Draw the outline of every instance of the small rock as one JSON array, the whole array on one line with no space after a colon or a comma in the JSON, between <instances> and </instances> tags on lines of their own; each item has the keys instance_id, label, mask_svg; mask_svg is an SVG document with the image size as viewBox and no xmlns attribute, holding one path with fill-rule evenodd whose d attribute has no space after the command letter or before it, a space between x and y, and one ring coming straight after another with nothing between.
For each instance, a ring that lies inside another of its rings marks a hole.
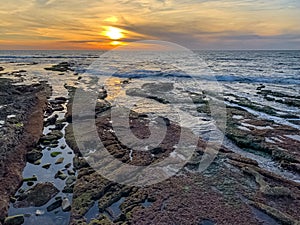
<instances>
[{"instance_id":1,"label":"small rock","mask_svg":"<svg viewBox=\"0 0 300 225\"><path fill-rule=\"evenodd\" d=\"M26 154L26 158L29 163L34 163L40 159L41 159L43 155L41 151L36 149L34 149Z\"/></svg>"},{"instance_id":2,"label":"small rock","mask_svg":"<svg viewBox=\"0 0 300 225\"><path fill-rule=\"evenodd\" d=\"M24 194L25 190L21 188L17 191L22 194L23 192Z\"/></svg>"},{"instance_id":3,"label":"small rock","mask_svg":"<svg viewBox=\"0 0 300 225\"><path fill-rule=\"evenodd\" d=\"M42 168L47 169L49 169L51 165L52 164L48 163L44 165L43 164Z\"/></svg>"},{"instance_id":4,"label":"small rock","mask_svg":"<svg viewBox=\"0 0 300 225\"><path fill-rule=\"evenodd\" d=\"M70 67L74 65L73 64L68 62L62 62L56 65L52 65L52 67L48 68L43 68L46 70L57 71L62 73L63 72L72 71L74 70Z\"/></svg>"},{"instance_id":5,"label":"small rock","mask_svg":"<svg viewBox=\"0 0 300 225\"><path fill-rule=\"evenodd\" d=\"M54 143L52 144L50 144L49 147L52 148L57 148L58 146L58 144Z\"/></svg>"},{"instance_id":6,"label":"small rock","mask_svg":"<svg viewBox=\"0 0 300 225\"><path fill-rule=\"evenodd\" d=\"M47 207L47 211L50 212L58 208L62 205L62 200L60 199L56 201Z\"/></svg>"},{"instance_id":7,"label":"small rock","mask_svg":"<svg viewBox=\"0 0 300 225\"><path fill-rule=\"evenodd\" d=\"M64 107L60 104L56 104L55 106L54 104L52 110L55 111L63 111L64 109Z\"/></svg>"},{"instance_id":8,"label":"small rock","mask_svg":"<svg viewBox=\"0 0 300 225\"><path fill-rule=\"evenodd\" d=\"M31 182L27 182L28 187L29 186L33 186L34 184L34 182L30 181Z\"/></svg>"},{"instance_id":9,"label":"small rock","mask_svg":"<svg viewBox=\"0 0 300 225\"><path fill-rule=\"evenodd\" d=\"M151 154L158 154L163 152L163 149L161 147L158 147L154 148L150 150Z\"/></svg>"},{"instance_id":10,"label":"small rock","mask_svg":"<svg viewBox=\"0 0 300 225\"><path fill-rule=\"evenodd\" d=\"M66 164L65 167L66 169L70 168L72 164L70 163Z\"/></svg>"},{"instance_id":11,"label":"small rock","mask_svg":"<svg viewBox=\"0 0 300 225\"><path fill-rule=\"evenodd\" d=\"M63 153L61 152L53 152L49 155L51 155L51 157L55 157Z\"/></svg>"},{"instance_id":12,"label":"small rock","mask_svg":"<svg viewBox=\"0 0 300 225\"><path fill-rule=\"evenodd\" d=\"M14 216L11 216L6 218L4 222L4 225L20 225L24 223L24 215L18 215Z\"/></svg>"},{"instance_id":13,"label":"small rock","mask_svg":"<svg viewBox=\"0 0 300 225\"><path fill-rule=\"evenodd\" d=\"M67 146L65 144L60 147L61 149L65 149Z\"/></svg>"},{"instance_id":14,"label":"small rock","mask_svg":"<svg viewBox=\"0 0 300 225\"><path fill-rule=\"evenodd\" d=\"M44 123L44 126L54 125L56 123L58 116L56 113L54 116L53 114L53 116L48 118Z\"/></svg>"},{"instance_id":15,"label":"small rock","mask_svg":"<svg viewBox=\"0 0 300 225\"><path fill-rule=\"evenodd\" d=\"M68 175L75 175L75 172L74 171L69 169L67 172L68 172Z\"/></svg>"},{"instance_id":16,"label":"small rock","mask_svg":"<svg viewBox=\"0 0 300 225\"><path fill-rule=\"evenodd\" d=\"M71 186L76 180L76 176L72 175L71 177L70 175L66 181L66 184L67 186Z\"/></svg>"},{"instance_id":17,"label":"small rock","mask_svg":"<svg viewBox=\"0 0 300 225\"><path fill-rule=\"evenodd\" d=\"M33 177L27 178L23 178L23 182L30 182L37 181L37 176L35 175L31 176Z\"/></svg>"},{"instance_id":18,"label":"small rock","mask_svg":"<svg viewBox=\"0 0 300 225\"><path fill-rule=\"evenodd\" d=\"M42 210L36 210L35 214L37 215L35 216L40 216L45 214L46 213Z\"/></svg>"},{"instance_id":19,"label":"small rock","mask_svg":"<svg viewBox=\"0 0 300 225\"><path fill-rule=\"evenodd\" d=\"M64 198L62 202L62 209L65 213L66 212L71 210L71 206L70 202L68 198Z\"/></svg>"},{"instance_id":20,"label":"small rock","mask_svg":"<svg viewBox=\"0 0 300 225\"><path fill-rule=\"evenodd\" d=\"M57 130L54 130L52 131L46 135L45 135L42 137L41 137L40 141L42 144L50 142L51 144L51 142L62 138L63 137L63 133L61 131Z\"/></svg>"},{"instance_id":21,"label":"small rock","mask_svg":"<svg viewBox=\"0 0 300 225\"><path fill-rule=\"evenodd\" d=\"M61 196L57 196L56 198L55 196L55 200L62 200L62 197Z\"/></svg>"},{"instance_id":22,"label":"small rock","mask_svg":"<svg viewBox=\"0 0 300 225\"><path fill-rule=\"evenodd\" d=\"M16 118L16 115L8 115L7 118L8 119Z\"/></svg>"},{"instance_id":23,"label":"small rock","mask_svg":"<svg viewBox=\"0 0 300 225\"><path fill-rule=\"evenodd\" d=\"M56 97L55 100L57 100L65 102L68 100L66 97Z\"/></svg>"},{"instance_id":24,"label":"small rock","mask_svg":"<svg viewBox=\"0 0 300 225\"><path fill-rule=\"evenodd\" d=\"M65 126L65 124L61 123L56 123L54 128L50 128L50 130L53 130L51 131L56 130L62 130Z\"/></svg>"},{"instance_id":25,"label":"small rock","mask_svg":"<svg viewBox=\"0 0 300 225\"><path fill-rule=\"evenodd\" d=\"M18 200L14 197L10 197L10 202L12 203L14 203Z\"/></svg>"},{"instance_id":26,"label":"small rock","mask_svg":"<svg viewBox=\"0 0 300 225\"><path fill-rule=\"evenodd\" d=\"M41 160L38 160L33 163L35 165L40 165L41 164Z\"/></svg>"},{"instance_id":27,"label":"small rock","mask_svg":"<svg viewBox=\"0 0 300 225\"><path fill-rule=\"evenodd\" d=\"M59 164L63 163L64 159L62 156L61 158L57 159L57 162L56 160L55 164Z\"/></svg>"},{"instance_id":28,"label":"small rock","mask_svg":"<svg viewBox=\"0 0 300 225\"><path fill-rule=\"evenodd\" d=\"M58 179L65 180L67 177L67 175L63 173L63 172L59 170L55 175L55 178L60 178Z\"/></svg>"},{"instance_id":29,"label":"small rock","mask_svg":"<svg viewBox=\"0 0 300 225\"><path fill-rule=\"evenodd\" d=\"M73 185L71 186L65 186L63 190L61 191L64 193L73 193L73 189L74 189Z\"/></svg>"}]
</instances>

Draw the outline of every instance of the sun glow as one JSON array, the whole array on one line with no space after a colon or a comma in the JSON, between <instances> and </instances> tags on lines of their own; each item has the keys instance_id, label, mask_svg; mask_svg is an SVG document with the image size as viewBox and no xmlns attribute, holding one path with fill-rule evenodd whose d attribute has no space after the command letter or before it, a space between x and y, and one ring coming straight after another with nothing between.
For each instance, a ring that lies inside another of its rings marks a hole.
<instances>
[{"instance_id":1,"label":"sun glow","mask_svg":"<svg viewBox=\"0 0 300 225\"><path fill-rule=\"evenodd\" d=\"M123 30L122 30L118 28L112 27L107 27L105 32L104 30L104 35L111 39L112 40L118 40L124 37Z\"/></svg>"}]
</instances>

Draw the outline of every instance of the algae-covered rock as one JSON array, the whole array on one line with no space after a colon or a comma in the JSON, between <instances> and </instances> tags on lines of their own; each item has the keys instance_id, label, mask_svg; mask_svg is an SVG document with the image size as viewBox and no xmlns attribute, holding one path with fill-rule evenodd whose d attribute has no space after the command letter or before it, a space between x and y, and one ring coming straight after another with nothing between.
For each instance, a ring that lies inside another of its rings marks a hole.
<instances>
[{"instance_id":1,"label":"algae-covered rock","mask_svg":"<svg viewBox=\"0 0 300 225\"><path fill-rule=\"evenodd\" d=\"M20 225L24 223L24 215L18 215L14 216L11 216L6 218L4 222L4 225Z\"/></svg>"},{"instance_id":2,"label":"algae-covered rock","mask_svg":"<svg viewBox=\"0 0 300 225\"><path fill-rule=\"evenodd\" d=\"M69 186L73 184L76 180L76 176L72 175L71 177L70 175L66 181L66 185Z\"/></svg>"},{"instance_id":3,"label":"algae-covered rock","mask_svg":"<svg viewBox=\"0 0 300 225\"><path fill-rule=\"evenodd\" d=\"M65 180L67 177L67 175L63 173L63 172L59 170L55 175L55 178L60 178L58 179Z\"/></svg>"},{"instance_id":4,"label":"algae-covered rock","mask_svg":"<svg viewBox=\"0 0 300 225\"><path fill-rule=\"evenodd\" d=\"M42 158L43 155L41 151L36 149L33 149L33 150L29 152L26 154L26 158L29 163L34 163L38 161L38 160Z\"/></svg>"},{"instance_id":5,"label":"algae-covered rock","mask_svg":"<svg viewBox=\"0 0 300 225\"><path fill-rule=\"evenodd\" d=\"M49 144L54 143L52 142L62 138L63 137L63 133L61 131L57 130L54 130L52 131L46 135L45 135L40 138L40 142L43 144Z\"/></svg>"},{"instance_id":6,"label":"algae-covered rock","mask_svg":"<svg viewBox=\"0 0 300 225\"><path fill-rule=\"evenodd\" d=\"M19 201L14 204L15 207L20 208L31 207L29 206L39 207L44 205L60 191L51 183L47 182L45 183L39 183L35 185L35 186L21 194L18 200Z\"/></svg>"},{"instance_id":7,"label":"algae-covered rock","mask_svg":"<svg viewBox=\"0 0 300 225\"><path fill-rule=\"evenodd\" d=\"M37 181L37 177L38 176L34 175L31 177L27 178L23 178L23 182L30 182Z\"/></svg>"},{"instance_id":8,"label":"algae-covered rock","mask_svg":"<svg viewBox=\"0 0 300 225\"><path fill-rule=\"evenodd\" d=\"M63 153L61 152L53 152L49 155L51 155L51 157L55 157Z\"/></svg>"}]
</instances>

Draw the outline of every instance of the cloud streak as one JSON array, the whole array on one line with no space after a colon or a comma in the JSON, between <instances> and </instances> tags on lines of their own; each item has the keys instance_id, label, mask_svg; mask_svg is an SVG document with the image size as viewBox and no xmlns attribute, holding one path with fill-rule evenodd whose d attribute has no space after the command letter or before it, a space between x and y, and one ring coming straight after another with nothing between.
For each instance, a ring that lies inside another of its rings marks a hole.
<instances>
[{"instance_id":1,"label":"cloud streak","mask_svg":"<svg viewBox=\"0 0 300 225\"><path fill-rule=\"evenodd\" d=\"M0 8L0 41L2 49L20 48L22 46L38 49L44 47L46 42L49 48L80 48L110 48L110 40L102 35L104 26L118 27L125 30L126 37L121 41L126 42L149 39L172 41L194 49L200 48L211 49L219 48L223 49L256 48L298 48L300 36L300 18L299 14L300 4L297 0L275 0L271 1L257 0L184 0L180 1L170 0L76 0L72 1L54 0L11 0L1 3ZM5 43L8 43L6 48Z\"/></svg>"}]
</instances>

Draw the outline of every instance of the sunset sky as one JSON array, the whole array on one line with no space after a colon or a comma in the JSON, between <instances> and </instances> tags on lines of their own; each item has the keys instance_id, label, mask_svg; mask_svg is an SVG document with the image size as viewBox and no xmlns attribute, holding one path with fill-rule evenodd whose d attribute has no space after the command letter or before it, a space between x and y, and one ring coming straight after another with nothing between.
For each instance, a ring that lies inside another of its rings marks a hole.
<instances>
[{"instance_id":1,"label":"sunset sky","mask_svg":"<svg viewBox=\"0 0 300 225\"><path fill-rule=\"evenodd\" d=\"M0 49L108 49L134 41L145 40L160 40L173 42L192 49L300 49L300 0L176 0L63 0L7 0L0 3Z\"/></svg>"}]
</instances>

